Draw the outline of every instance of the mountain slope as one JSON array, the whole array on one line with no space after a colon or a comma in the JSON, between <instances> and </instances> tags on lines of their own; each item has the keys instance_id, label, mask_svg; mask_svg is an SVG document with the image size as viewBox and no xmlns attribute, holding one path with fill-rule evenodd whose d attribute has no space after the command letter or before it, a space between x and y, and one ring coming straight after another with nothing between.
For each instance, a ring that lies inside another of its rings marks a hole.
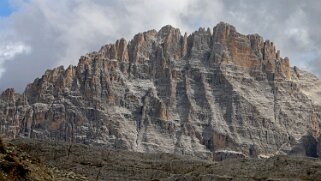
<instances>
[{"instance_id":1,"label":"mountain slope","mask_svg":"<svg viewBox=\"0 0 321 181\"><path fill-rule=\"evenodd\" d=\"M55 181L69 181L74 180L81 181L88 180L87 178L81 175L75 173L71 171L62 170L56 168L51 166L50 168L45 165L38 157L31 156L22 150L27 147L18 148L14 145L10 143L6 144L0 138L0 181L50 181L54 180ZM36 148L32 150L37 150ZM30 151L29 149L25 151Z\"/></svg>"},{"instance_id":2,"label":"mountain slope","mask_svg":"<svg viewBox=\"0 0 321 181\"><path fill-rule=\"evenodd\" d=\"M279 181L297 181L306 180L321 181L321 160L313 158L285 156L277 156L266 159L249 159L239 158L226 160L219 162L215 162L198 159L190 156L176 155L164 153L142 153L126 151L110 150L100 147L91 146L80 144L74 144L41 140L19 139L11 141L15 145L32 155L39 158L50 167L55 167L81 174L87 176L89 180L160 180L164 181L203 180L228 181L256 181L260 180Z\"/></svg>"},{"instance_id":3,"label":"mountain slope","mask_svg":"<svg viewBox=\"0 0 321 181\"><path fill-rule=\"evenodd\" d=\"M244 156L265 156L284 153L318 156L318 139L320 135L320 98L321 90L320 81L312 75L297 68L290 68L289 58L282 58L272 42L263 40L259 35L242 35L231 25L220 23L211 30L201 28L190 35L181 35L180 31L168 25L157 31L153 30L138 34L129 42L121 38L116 43L103 46L100 51L91 53L81 57L77 66L70 66L66 69L60 67L47 71L43 76L27 86L23 94L16 94L12 88L3 92L0 99L0 133L8 137L24 137L59 140L90 144L104 145L110 148L147 152L162 152L186 154L207 158L214 158L222 159L229 155Z\"/></svg>"}]
</instances>

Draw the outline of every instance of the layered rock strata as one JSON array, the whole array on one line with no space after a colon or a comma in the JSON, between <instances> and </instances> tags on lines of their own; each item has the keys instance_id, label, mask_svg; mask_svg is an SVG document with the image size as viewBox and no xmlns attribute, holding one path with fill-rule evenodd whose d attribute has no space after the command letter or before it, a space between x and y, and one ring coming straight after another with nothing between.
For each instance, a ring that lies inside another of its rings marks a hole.
<instances>
[{"instance_id":1,"label":"layered rock strata","mask_svg":"<svg viewBox=\"0 0 321 181\"><path fill-rule=\"evenodd\" d=\"M307 136L316 141L320 135L321 83L316 77L297 68L290 68L289 58L282 58L272 42L263 40L259 35L242 35L232 26L225 23L220 23L211 30L202 28L189 35L181 35L180 30L167 25L158 31L153 30L138 34L129 42L122 38L114 44L105 45L97 52L93 52L81 57L77 66L61 67L46 71L44 75L28 85L22 94L16 94L12 88L3 92L0 99L0 134L11 138L20 137L60 140L89 144L97 144L116 149L124 149L143 152L164 152L186 154L209 158L232 153L254 157L285 153L305 154L311 156L315 156L318 144L314 146L303 146Z\"/></svg>"}]
</instances>

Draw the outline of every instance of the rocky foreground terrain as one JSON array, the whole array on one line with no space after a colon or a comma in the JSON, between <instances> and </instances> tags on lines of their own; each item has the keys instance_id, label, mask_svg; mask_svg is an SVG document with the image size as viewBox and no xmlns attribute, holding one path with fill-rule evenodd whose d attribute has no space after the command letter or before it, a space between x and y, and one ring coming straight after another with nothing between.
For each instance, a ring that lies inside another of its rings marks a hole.
<instances>
[{"instance_id":1,"label":"rocky foreground terrain","mask_svg":"<svg viewBox=\"0 0 321 181\"><path fill-rule=\"evenodd\" d=\"M33 157L38 158L50 168L53 170L54 175L60 175L59 179L47 179L50 180L75 180L104 180L108 181L113 180L148 180L189 181L207 181L211 180L218 181L295 181L304 180L317 181L321 180L321 159L302 157L277 156L266 159L252 159L238 158L230 159L219 162L214 162L205 160L201 160L194 157L183 155L176 155L164 153L158 153L154 154L111 150L98 146L91 146L80 144L71 144L63 142L23 139L19 139L11 142L14 146L27 153ZM57 172L57 167L61 170Z\"/></svg>"},{"instance_id":2,"label":"rocky foreground terrain","mask_svg":"<svg viewBox=\"0 0 321 181\"><path fill-rule=\"evenodd\" d=\"M61 67L46 71L44 75L28 85L23 93L17 93L12 89L8 89L0 95L0 132L4 137L11 138L21 137L63 141L93 145L101 145L108 148L150 153L171 153L196 156L200 158L222 160L228 157L268 157L281 154L300 155L320 157L321 83L315 76L296 67L290 67L290 58L283 58L272 42L266 41L257 34L245 35L238 33L234 27L225 23L220 23L212 29L201 28L190 35L181 35L180 30L167 25L158 31L152 30L135 35L131 42L121 38L114 44L105 45L97 52L93 52L81 57L77 66Z\"/></svg>"},{"instance_id":3,"label":"rocky foreground terrain","mask_svg":"<svg viewBox=\"0 0 321 181\"><path fill-rule=\"evenodd\" d=\"M73 172L69 170L61 170L60 168L52 167L48 167L36 156L32 156L25 152L21 149L14 145L10 143L4 143L0 138L0 181L75 181L73 180L80 181L84 181L88 180L86 176L80 175Z\"/></svg>"}]
</instances>

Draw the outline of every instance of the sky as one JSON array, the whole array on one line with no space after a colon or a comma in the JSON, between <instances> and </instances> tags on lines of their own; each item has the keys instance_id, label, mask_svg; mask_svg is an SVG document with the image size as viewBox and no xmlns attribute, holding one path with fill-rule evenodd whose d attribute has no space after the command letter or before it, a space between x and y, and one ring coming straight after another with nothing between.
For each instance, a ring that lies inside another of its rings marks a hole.
<instances>
[{"instance_id":1,"label":"sky","mask_svg":"<svg viewBox=\"0 0 321 181\"><path fill-rule=\"evenodd\" d=\"M1 0L0 3L0 16L9 16L13 10L10 6L9 2L6 0Z\"/></svg>"},{"instance_id":2,"label":"sky","mask_svg":"<svg viewBox=\"0 0 321 181\"><path fill-rule=\"evenodd\" d=\"M158 30L162 27L169 24L180 29L182 33L191 33L201 27L213 27L218 23L223 21L233 25L240 33L247 34L258 33L266 39L273 41L277 49L281 50L281 56L290 58L292 66L297 66L302 69L308 70L321 77L321 0L271 0L267 1L251 0L0 0L0 91L11 86L19 91L23 91L27 83L33 82L35 78L40 77L46 70L62 65L67 66L71 64L76 65L80 56L92 51L97 51L103 45L124 37L129 40L137 33L152 29Z\"/></svg>"}]
</instances>

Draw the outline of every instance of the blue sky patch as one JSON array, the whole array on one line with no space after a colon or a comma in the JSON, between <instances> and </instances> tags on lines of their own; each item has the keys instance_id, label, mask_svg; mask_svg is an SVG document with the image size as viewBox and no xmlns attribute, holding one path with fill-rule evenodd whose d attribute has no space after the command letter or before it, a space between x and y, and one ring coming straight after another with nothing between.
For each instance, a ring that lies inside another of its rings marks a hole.
<instances>
[{"instance_id":1,"label":"blue sky patch","mask_svg":"<svg viewBox=\"0 0 321 181\"><path fill-rule=\"evenodd\" d=\"M5 17L5 16L9 16L12 12L13 11L9 3L9 0L0 0L0 16Z\"/></svg>"}]
</instances>

